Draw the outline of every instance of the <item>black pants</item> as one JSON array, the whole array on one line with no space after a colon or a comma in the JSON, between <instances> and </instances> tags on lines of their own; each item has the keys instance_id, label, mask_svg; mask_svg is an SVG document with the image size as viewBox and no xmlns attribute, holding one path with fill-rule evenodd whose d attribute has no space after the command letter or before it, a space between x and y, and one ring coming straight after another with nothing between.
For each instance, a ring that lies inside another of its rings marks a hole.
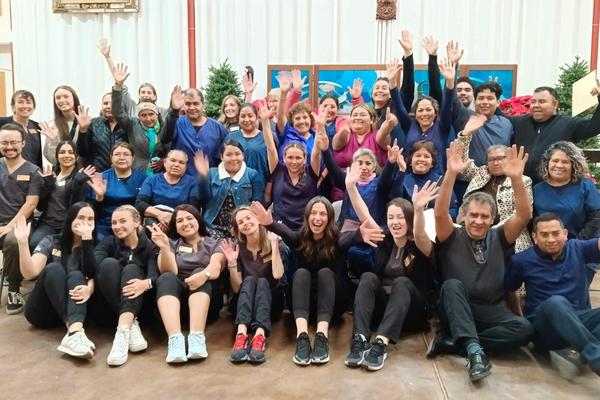
<instances>
[{"instance_id":1,"label":"black pants","mask_svg":"<svg viewBox=\"0 0 600 400\"><path fill-rule=\"evenodd\" d=\"M497 304L485 305L469 303L469 297L466 289L462 282L456 279L449 279L444 282L440 290L439 318L445 333L451 337L455 342L465 339L478 339L485 350L492 352L500 352L517 348L526 345L532 336L533 332L532 326L527 319L514 315L503 301Z\"/></svg>"},{"instance_id":2,"label":"black pants","mask_svg":"<svg viewBox=\"0 0 600 400\"><path fill-rule=\"evenodd\" d=\"M61 229L57 229L50 226L41 221L40 221L33 232L31 234L29 238L29 246L32 252L42 239L46 236L60 233Z\"/></svg>"},{"instance_id":3,"label":"black pants","mask_svg":"<svg viewBox=\"0 0 600 400\"><path fill-rule=\"evenodd\" d=\"M393 342L397 341L403 329L414 331L421 330L427 327L427 316L425 304L419 291L410 279L406 277L399 277L394 280L389 296L385 291L381 281L378 276L371 272L365 272L361 277L356 294L354 306L354 333L359 333L368 338L371 332L370 326L379 324L375 331L377 335L386 337Z\"/></svg>"},{"instance_id":4,"label":"black pants","mask_svg":"<svg viewBox=\"0 0 600 400\"><path fill-rule=\"evenodd\" d=\"M126 312L130 312L137 316L142 308L144 295L141 295L133 299L125 297L122 293L122 289L126 286L128 281L132 279L145 279L145 273L143 269L135 264L128 264L123 267L116 259L109 257L100 262L96 275L95 280L98 290L108 305L113 314L121 315Z\"/></svg>"},{"instance_id":5,"label":"black pants","mask_svg":"<svg viewBox=\"0 0 600 400\"><path fill-rule=\"evenodd\" d=\"M327 268L323 268L314 273L304 268L299 268L294 274L292 286L292 306L294 317L299 318L309 319L309 315L316 311L317 317L317 322L330 322L332 317L337 318L343 313L344 309L343 302L340 296L341 292L333 270Z\"/></svg>"},{"instance_id":6,"label":"black pants","mask_svg":"<svg viewBox=\"0 0 600 400\"><path fill-rule=\"evenodd\" d=\"M232 300L235 304L235 325L244 324L248 326L250 331L253 331L260 327L264 329L267 337L271 329L271 320L276 318L281 315L284 305L284 292L283 287L277 284L271 289L269 282L266 278L259 278L248 276L243 281L241 285L239 294Z\"/></svg>"},{"instance_id":7,"label":"black pants","mask_svg":"<svg viewBox=\"0 0 600 400\"><path fill-rule=\"evenodd\" d=\"M9 286L8 287L9 291L14 292L18 292L23 278L20 271L18 243L12 230L7 233L7 234L0 238L0 246L3 256L3 262L4 274L6 275Z\"/></svg>"},{"instance_id":8,"label":"black pants","mask_svg":"<svg viewBox=\"0 0 600 400\"><path fill-rule=\"evenodd\" d=\"M24 314L29 323L38 328L53 328L72 324L78 322L84 323L87 312L87 302L82 304L78 304L68 296L68 291L79 285L86 285L86 279L81 271L72 271L67 273L62 265L58 263L51 263L46 265L38 277L34 287L25 305Z\"/></svg>"},{"instance_id":9,"label":"black pants","mask_svg":"<svg viewBox=\"0 0 600 400\"><path fill-rule=\"evenodd\" d=\"M223 306L223 289L219 280L207 280L202 286L195 290L189 290L183 279L172 273L168 272L160 275L157 280L156 285L156 300L163 296L174 296L179 300L182 306L180 310L183 311L188 303L183 301L187 299L192 294L201 292L207 294L210 299L207 321L213 321L219 318L219 312ZM200 272L205 268L197 268L191 273L193 274Z\"/></svg>"}]
</instances>

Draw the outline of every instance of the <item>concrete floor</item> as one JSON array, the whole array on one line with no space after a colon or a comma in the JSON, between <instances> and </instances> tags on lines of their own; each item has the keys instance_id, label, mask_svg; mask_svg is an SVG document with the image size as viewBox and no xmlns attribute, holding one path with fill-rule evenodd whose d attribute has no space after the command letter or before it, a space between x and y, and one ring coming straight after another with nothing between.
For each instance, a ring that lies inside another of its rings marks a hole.
<instances>
[{"instance_id":1,"label":"concrete floor","mask_svg":"<svg viewBox=\"0 0 600 400\"><path fill-rule=\"evenodd\" d=\"M513 354L492 358L492 375L477 385L470 384L466 371L466 359L447 355L430 361L425 358L426 345L432 334L407 336L391 348L384 369L374 373L345 367L343 360L349 348L352 325L351 315L345 315L343 323L330 331L331 361L323 366L298 367L291 361L295 346L293 323L289 314L274 325L272 338L268 342L267 363L260 365L233 365L227 360L233 339L233 322L224 310L222 318L207 328L208 359L176 366L167 365L164 360L166 353L166 336L160 324L142 327L150 348L143 353L130 355L128 363L115 369L106 366L106 358L110 350L113 332L95 328L85 331L98 347L91 361L76 360L55 350L65 332L60 329L45 331L32 328L21 315L7 316L3 308L0 312L0 399L163 399L199 398L206 399L306 399L372 399L376 398L401 399L600 399L600 378L588 370L574 382L565 381L551 367L548 360L525 349ZM600 292L592 291L593 303L600 307ZM600 290L600 277L593 284L593 290Z\"/></svg>"}]
</instances>

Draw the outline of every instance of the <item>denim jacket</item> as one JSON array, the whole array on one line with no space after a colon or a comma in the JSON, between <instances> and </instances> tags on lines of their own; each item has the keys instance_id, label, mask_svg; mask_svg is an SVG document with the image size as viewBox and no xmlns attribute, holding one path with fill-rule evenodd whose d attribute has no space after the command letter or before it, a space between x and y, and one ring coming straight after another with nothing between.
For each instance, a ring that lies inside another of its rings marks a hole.
<instances>
[{"instance_id":1,"label":"denim jacket","mask_svg":"<svg viewBox=\"0 0 600 400\"><path fill-rule=\"evenodd\" d=\"M264 202L264 197L265 183L263 178L256 170L247 167L244 162L238 173L232 177L226 172L222 163L216 168L211 168L207 178L201 177L200 188L200 200L203 206L203 210L204 218L207 224L211 225L218 214L230 188L234 199L235 206L248 205L253 201L257 201Z\"/></svg>"}]
</instances>

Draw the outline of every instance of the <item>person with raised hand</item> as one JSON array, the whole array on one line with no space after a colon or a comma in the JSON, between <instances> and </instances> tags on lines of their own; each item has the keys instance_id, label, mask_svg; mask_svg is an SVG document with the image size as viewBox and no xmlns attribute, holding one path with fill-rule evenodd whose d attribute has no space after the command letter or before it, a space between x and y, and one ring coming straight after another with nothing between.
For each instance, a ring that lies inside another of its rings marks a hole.
<instances>
[{"instance_id":1,"label":"person with raised hand","mask_svg":"<svg viewBox=\"0 0 600 400\"><path fill-rule=\"evenodd\" d=\"M497 212L493 225L506 221L516 210L515 198L510 178L504 175L504 166L506 162L507 147L501 144L490 146L487 151L487 164L477 167L473 161L469 159L469 150L472 137L478 134L479 129L486 123L487 119L484 115L474 114L469 120L465 128L458 136L457 140L462 143L464 149L463 160L471 161L460 175L469 181L464 197L480 190L491 195L496 202ZM515 242L515 252L520 252L532 246L532 242L528 230L524 229ZM533 203L532 183L531 178L523 175L523 180L531 207Z\"/></svg>"},{"instance_id":2,"label":"person with raised hand","mask_svg":"<svg viewBox=\"0 0 600 400\"><path fill-rule=\"evenodd\" d=\"M205 223L199 211L193 206L184 204L176 207L170 222L167 236L158 225L150 226L151 238L159 250L158 265L160 275L156 281L156 296L159 311L168 336L167 363L179 363L186 362L190 359L207 358L205 327L208 320L216 320L223 305L223 290L218 279L226 264L226 259L222 248L217 240L209 236ZM188 304L190 329L187 339L188 349L186 354L185 338L182 333L181 324L181 304Z\"/></svg>"},{"instance_id":3,"label":"person with raised hand","mask_svg":"<svg viewBox=\"0 0 600 400\"><path fill-rule=\"evenodd\" d=\"M107 237L95 247L95 256L97 265L96 282L99 294L98 301L105 303L105 307L98 308L109 314L111 321L118 319L115 335L110 352L107 358L107 364L111 366L119 366L127 362L129 352L140 352L148 348L148 344L143 335L137 318L142 310L143 302L146 292L150 291L156 284L156 279L158 274L157 257L158 250L146 235L141 226L141 217L136 209L130 205L122 205L115 209L112 215L112 227L113 235Z\"/></svg>"},{"instance_id":4,"label":"person with raised hand","mask_svg":"<svg viewBox=\"0 0 600 400\"><path fill-rule=\"evenodd\" d=\"M113 71L114 83L111 96L111 106L112 112L117 121L127 134L127 140L133 147L136 155L134 161L133 168L144 171L149 175L161 169L156 162L157 158L163 158L166 154L164 146L161 142L161 138L166 128L163 128L158 118L159 114L157 106L151 102L140 102L137 106L137 117L129 117L126 111L123 107L123 85L129 75L128 69L125 64L117 64Z\"/></svg>"},{"instance_id":5,"label":"person with raised hand","mask_svg":"<svg viewBox=\"0 0 600 400\"><path fill-rule=\"evenodd\" d=\"M350 367L361 366L369 370L378 370L382 368L387 355L387 347L390 341L395 344L402 332L427 330L433 304L432 298L434 269L433 244L425 232L425 223L424 210L426 205L437 197L438 187L434 182L427 182L422 189L414 188L412 203L405 199L397 198L390 201L387 208L387 227L381 241L375 245L375 271L362 274L355 296L354 303L353 335L350 352L345 359L345 364ZM359 178L358 165L354 164L346 179L348 194L360 219L362 232L364 224L379 227L372 218L367 205L359 194L356 185ZM373 341L369 344L372 325L378 326ZM355 240L359 239L359 232L355 232Z\"/></svg>"},{"instance_id":6,"label":"person with raised hand","mask_svg":"<svg viewBox=\"0 0 600 400\"><path fill-rule=\"evenodd\" d=\"M49 235L43 238L30 254L28 241L31 225L22 217L18 218L14 227L14 234L17 240L19 249L19 264L21 273L25 279L36 280L34 287L29 295L24 312L25 317L29 323L38 328L47 329L66 326L67 331L57 350L74 357L91 359L96 346L87 337L84 330L88 301L94 292L94 278L96 270L96 261L94 255L93 233L95 216L92 207L84 202L76 202L66 212L62 234Z\"/></svg>"},{"instance_id":7,"label":"person with raised hand","mask_svg":"<svg viewBox=\"0 0 600 400\"><path fill-rule=\"evenodd\" d=\"M270 334L271 328L271 320L280 316L284 306L284 267L282 257L282 245L281 238L272 232L268 232L264 226L260 225L256 216L250 207L243 206L236 209L232 215L233 230L237 245L233 245L230 241L223 241L222 247L227 260L232 289L238 295L232 299L237 331L233 348L230 354L230 361L234 363L248 361L252 363L263 363L266 359L265 352L266 348L265 341ZM249 335L253 330L254 335L251 341Z\"/></svg>"},{"instance_id":8,"label":"person with raised hand","mask_svg":"<svg viewBox=\"0 0 600 400\"><path fill-rule=\"evenodd\" d=\"M297 268L291 280L292 307L296 325L296 351L292 360L298 365L305 366L311 363L322 364L330 360L328 334L330 320L340 317L345 309L344 298L336 273L344 268L344 254L353 233L340 234L334 220L334 211L330 202L325 197L313 197L304 208L304 217L300 230L293 230L284 224L275 221L272 215L259 202L253 202L251 208L260 224L280 236L293 251ZM314 319L316 313L317 326L313 350L308 333L308 323Z\"/></svg>"},{"instance_id":9,"label":"person with raised hand","mask_svg":"<svg viewBox=\"0 0 600 400\"><path fill-rule=\"evenodd\" d=\"M510 179L515 195L516 213L502 224L492 227L492 223L496 213L496 202L488 193L476 192L467 197L461 206L463 226L456 227L447 212L456 176L466 168L470 161L463 160L463 147L455 140L447 151L447 169L434 210L437 244L436 251L444 281L441 288L438 311L442 328L442 335L431 340L427 353L428 358L443 353L466 354L469 360L468 371L471 381L479 381L491 374L491 365L485 352L506 352L528 344L533 331L531 324L521 316L520 305L514 293L506 293L504 286L505 264L515 242L531 218L532 213L522 176L528 156L522 147L518 150L516 146L508 149L504 173Z\"/></svg>"},{"instance_id":10,"label":"person with raised hand","mask_svg":"<svg viewBox=\"0 0 600 400\"><path fill-rule=\"evenodd\" d=\"M439 70L446 79L444 95L441 105L434 98L427 96L423 96L416 101L414 106L415 114L414 118L409 115L400 98L399 93L396 89L391 90L392 101L397 111L397 115L399 123L406 134L406 144L403 148L411 148L414 143L421 140L428 140L434 142L437 153L441 156L440 162L436 165L436 170L441 174L443 173L445 164L445 152L448 142L448 137L451 131L451 96L455 96L454 92L455 66L446 60L439 66Z\"/></svg>"}]
</instances>

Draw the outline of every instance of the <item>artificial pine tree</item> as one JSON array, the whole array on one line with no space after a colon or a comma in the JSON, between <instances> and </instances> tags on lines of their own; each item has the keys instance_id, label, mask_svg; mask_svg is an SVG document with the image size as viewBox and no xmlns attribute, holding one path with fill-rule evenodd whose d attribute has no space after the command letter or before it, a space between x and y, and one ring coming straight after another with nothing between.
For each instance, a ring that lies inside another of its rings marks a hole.
<instances>
[{"instance_id":1,"label":"artificial pine tree","mask_svg":"<svg viewBox=\"0 0 600 400\"><path fill-rule=\"evenodd\" d=\"M560 67L561 72L559 76L558 83L556 87L559 103L559 113L570 116L572 111L572 85L577 81L589 73L589 63L577 56L572 64L566 64ZM578 146L583 149L600 149L600 138L596 136L577 143ZM595 178L597 182L600 182L600 166L597 164L590 164L590 171ZM581 117L590 118L596 106L577 116Z\"/></svg>"},{"instance_id":2,"label":"artificial pine tree","mask_svg":"<svg viewBox=\"0 0 600 400\"><path fill-rule=\"evenodd\" d=\"M209 68L209 74L208 83L204 90L206 96L205 101L205 113L207 116L215 119L219 117L220 107L223 100L227 95L234 95L240 98L242 91L236 74L227 59L217 67L211 66Z\"/></svg>"}]
</instances>

